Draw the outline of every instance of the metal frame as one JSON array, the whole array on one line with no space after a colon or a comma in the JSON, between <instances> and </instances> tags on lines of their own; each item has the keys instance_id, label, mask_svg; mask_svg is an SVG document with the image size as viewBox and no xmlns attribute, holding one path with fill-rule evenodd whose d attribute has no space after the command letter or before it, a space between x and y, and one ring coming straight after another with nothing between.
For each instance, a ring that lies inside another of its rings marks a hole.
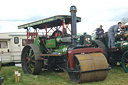
<instances>
[{"instance_id":1,"label":"metal frame","mask_svg":"<svg viewBox=\"0 0 128 85\"><path fill-rule=\"evenodd\" d=\"M111 67L107 67L109 68L100 69L90 70L86 71L82 71L73 69L68 69L70 68L66 69L60 68L68 72L72 72L79 73L77 72L82 73L87 73L100 71L104 71L111 70Z\"/></svg>"},{"instance_id":2,"label":"metal frame","mask_svg":"<svg viewBox=\"0 0 128 85\"><path fill-rule=\"evenodd\" d=\"M66 25L64 20L63 19L62 26L63 31L62 34L64 38L64 33L66 28L66 31L68 29L71 33L71 31L68 26L69 26L70 23L71 25L71 21L67 24Z\"/></svg>"},{"instance_id":3,"label":"metal frame","mask_svg":"<svg viewBox=\"0 0 128 85\"><path fill-rule=\"evenodd\" d=\"M34 40L38 35L37 29L34 29L34 32L30 32L30 31L27 27L27 44L34 43ZM29 37L31 37L31 41L29 41Z\"/></svg>"},{"instance_id":4,"label":"metal frame","mask_svg":"<svg viewBox=\"0 0 128 85\"><path fill-rule=\"evenodd\" d=\"M49 25L47 23L45 26L45 33L46 37L47 35L51 30L55 31L53 28L57 29L56 28L60 29L62 26L62 31L63 29L62 34L64 38L64 34L65 30L67 30L68 29L71 33L70 27L69 29L69 24L71 24L71 20L67 25L63 19L62 24L61 26L53 27L52 27L48 30ZM37 29L34 29L34 32L30 32L29 27L27 29L27 44L34 43L34 40L38 35ZM31 37L30 43L29 41L29 37Z\"/></svg>"}]
</instances>

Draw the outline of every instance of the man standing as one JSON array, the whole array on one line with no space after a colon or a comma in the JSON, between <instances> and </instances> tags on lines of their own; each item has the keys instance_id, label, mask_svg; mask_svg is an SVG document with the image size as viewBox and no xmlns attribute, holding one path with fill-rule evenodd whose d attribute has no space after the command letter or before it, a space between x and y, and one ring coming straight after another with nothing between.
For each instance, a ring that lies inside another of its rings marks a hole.
<instances>
[{"instance_id":1,"label":"man standing","mask_svg":"<svg viewBox=\"0 0 128 85\"><path fill-rule=\"evenodd\" d=\"M111 26L108 31L108 47L110 48L114 48L115 46L115 38L116 34L118 31L118 30L122 25L122 23L120 22L117 23L119 24Z\"/></svg>"}]
</instances>

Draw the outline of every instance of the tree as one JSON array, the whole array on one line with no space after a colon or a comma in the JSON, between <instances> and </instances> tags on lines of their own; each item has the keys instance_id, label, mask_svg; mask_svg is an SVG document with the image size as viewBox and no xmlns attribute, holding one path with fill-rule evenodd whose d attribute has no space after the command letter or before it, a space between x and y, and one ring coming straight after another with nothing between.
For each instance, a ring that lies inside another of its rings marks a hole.
<instances>
[{"instance_id":1,"label":"tree","mask_svg":"<svg viewBox=\"0 0 128 85\"><path fill-rule=\"evenodd\" d=\"M123 23L121 24L126 24L128 22L128 18L124 17L125 18L122 18L121 22Z\"/></svg>"}]
</instances>

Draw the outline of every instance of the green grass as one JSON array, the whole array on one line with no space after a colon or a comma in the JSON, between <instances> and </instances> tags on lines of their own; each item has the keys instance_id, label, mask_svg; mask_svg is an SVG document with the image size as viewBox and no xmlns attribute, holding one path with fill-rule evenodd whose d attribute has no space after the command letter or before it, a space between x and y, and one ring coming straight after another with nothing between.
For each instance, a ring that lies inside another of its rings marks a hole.
<instances>
[{"instance_id":1,"label":"green grass","mask_svg":"<svg viewBox=\"0 0 128 85\"><path fill-rule=\"evenodd\" d=\"M93 82L87 83L78 84L74 83L71 81L70 80L67 73L66 72L62 73L48 72L46 72L42 71L41 75L32 75L24 74L22 71L21 67L9 66L10 67L5 66L3 67L2 68L2 69L0 73L1 76L4 77L4 83L1 85L128 85L128 74L124 72L122 68L120 67L112 67L112 68L109 72L108 76L107 77L104 81ZM20 82L18 83L15 82L14 70L16 70L20 72L21 74L20 78Z\"/></svg>"}]
</instances>

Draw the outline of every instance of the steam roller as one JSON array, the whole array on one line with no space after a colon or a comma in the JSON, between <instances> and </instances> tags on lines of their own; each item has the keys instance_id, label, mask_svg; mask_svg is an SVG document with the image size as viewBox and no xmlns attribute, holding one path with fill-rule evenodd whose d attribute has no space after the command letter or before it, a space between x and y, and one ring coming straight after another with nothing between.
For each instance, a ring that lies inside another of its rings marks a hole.
<instances>
[{"instance_id":1,"label":"steam roller","mask_svg":"<svg viewBox=\"0 0 128 85\"><path fill-rule=\"evenodd\" d=\"M84 82L99 81L103 80L107 77L108 73L108 72L109 71L104 69L108 68L108 64L106 59L104 55L101 53L90 53L88 54L76 54L74 57L74 68L78 70L80 72L75 71L77 72L69 72L69 75L72 81L80 83Z\"/></svg>"},{"instance_id":2,"label":"steam roller","mask_svg":"<svg viewBox=\"0 0 128 85\"><path fill-rule=\"evenodd\" d=\"M30 42L29 44L24 47L22 53L21 58L22 68L25 74L26 73L36 75L40 74L42 70L49 71L47 70L59 72L62 71L66 71L72 81L78 83L87 82L104 80L107 76L109 68L108 65L106 58L103 54L104 53L102 48L97 48L93 47L91 37L92 36L85 33L82 35L78 36L77 33L76 23L81 21L81 19L80 17L76 17L76 13L77 11L76 6L71 6L70 8L71 16L63 15L54 16L49 18L44 19L19 26L19 28L22 28L27 29L27 42ZM35 29L45 29L46 33L46 35L40 36L36 36L39 34L35 33L32 33L28 32L28 30L26 26L30 26L34 28ZM58 27L62 28L62 33L58 30L54 31L52 35L48 36L47 35L48 32L47 29L50 28L49 30L51 30L54 26L56 30ZM66 33L69 24L72 24L70 25L71 27L70 34ZM29 37L32 37L31 42L29 40ZM28 35L34 35L35 39L31 36Z\"/></svg>"},{"instance_id":3,"label":"steam roller","mask_svg":"<svg viewBox=\"0 0 128 85\"><path fill-rule=\"evenodd\" d=\"M80 42L81 46L82 44L86 46L85 48L84 48L77 44L75 37L72 38L72 46L70 46L70 50L71 48L75 48L73 49L68 51L69 63L68 67L70 68L70 71L68 71L69 76L72 81L79 83L85 82L98 81L104 80L107 76L108 74L108 70L110 70L110 66L109 68L107 60L106 58L103 53L104 53L103 49L99 48L94 48L90 46L92 46L91 37L91 36L86 34L85 32L84 35L80 37ZM76 17L76 11L77 11L75 6L73 6L70 8L71 16L72 16L71 21L72 21L71 23L71 27L73 31L74 29L75 27L76 28L76 24L75 20L76 21L74 17ZM72 32L72 36L76 36L77 33L76 33L76 29Z\"/></svg>"}]
</instances>

